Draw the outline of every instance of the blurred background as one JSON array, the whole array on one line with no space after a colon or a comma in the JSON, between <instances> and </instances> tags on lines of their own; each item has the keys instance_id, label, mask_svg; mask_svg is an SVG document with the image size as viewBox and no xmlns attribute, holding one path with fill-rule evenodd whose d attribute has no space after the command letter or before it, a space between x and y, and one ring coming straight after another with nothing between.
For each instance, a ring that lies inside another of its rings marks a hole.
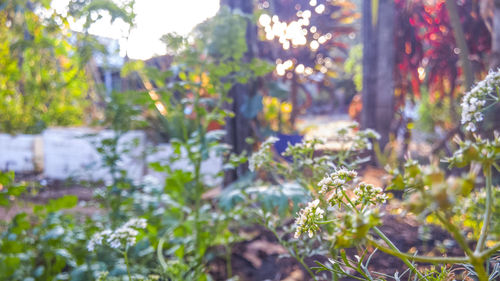
<instances>
[{"instance_id":1,"label":"blurred background","mask_svg":"<svg viewBox=\"0 0 500 281\"><path fill-rule=\"evenodd\" d=\"M123 198L105 204L116 220L125 212L120 207L135 187L151 179L184 189L194 177L211 188L195 190L207 198L216 198L224 187L259 178L249 170L248 157L269 136L278 137L272 148L280 154L288 145L321 138L320 150L334 152L345 149L343 128L375 130L380 135L371 152L362 154L372 159L364 162L365 176L382 186L383 167L409 156L427 161L432 156L450 156L455 146L450 140L457 134L462 136L460 102L463 95L493 69L500 67L500 4L494 0L127 0L4 0L0 4L0 169L26 182L32 195L27 201L42 202L74 193L84 205L100 196L94 192L101 189ZM500 127L499 104L485 110L485 120L476 131L491 135ZM10 219L25 208L18 204L14 209L0 209L0 219ZM94 214L97 207L83 207L79 212Z\"/></svg>"},{"instance_id":2,"label":"blurred background","mask_svg":"<svg viewBox=\"0 0 500 281\"><path fill-rule=\"evenodd\" d=\"M156 141L168 141L180 130L171 120L176 113L159 107L173 96L162 95L168 82L177 79L181 53L190 48L199 48L200 61L220 59L221 53L241 49L244 61L260 60L269 72L244 83L245 89L232 89L233 104L229 106L242 123L235 126L251 128L227 143L250 150L244 141L248 136L260 139L275 133L302 136L322 131L323 137L328 137L327 129L313 130L317 127L334 126L336 121L355 120L364 128L375 128L381 135L381 148L398 144L398 154L403 155L408 149L413 130L418 130L420 138L433 143L458 130L458 101L461 95L499 63L495 19L496 6L493 1L413 1L407 0L385 1L291 1L194 1L81 1L5 1L1 4L2 68L0 131L9 134L40 134L48 128L73 127L107 128L105 117L113 98L127 99L138 111L135 117L146 122L129 126L146 129ZM237 28L222 22L208 31L208 24L223 20L225 12L245 17L243 42L237 42ZM124 72L131 63L140 63L149 70L141 79L138 74ZM159 93L158 98L146 94L152 90ZM168 73L160 84L158 75ZM152 103L157 103L156 111L147 106ZM494 124L486 122L486 131ZM189 119L187 109L185 116L177 117ZM438 145L433 150L445 148Z\"/></svg>"}]
</instances>

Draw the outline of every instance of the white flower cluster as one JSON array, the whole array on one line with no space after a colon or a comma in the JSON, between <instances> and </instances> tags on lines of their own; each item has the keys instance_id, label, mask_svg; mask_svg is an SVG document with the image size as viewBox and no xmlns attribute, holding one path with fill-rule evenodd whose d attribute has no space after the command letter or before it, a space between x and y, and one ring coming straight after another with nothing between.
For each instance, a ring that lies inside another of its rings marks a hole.
<instances>
[{"instance_id":1,"label":"white flower cluster","mask_svg":"<svg viewBox=\"0 0 500 281\"><path fill-rule=\"evenodd\" d=\"M357 187L355 188L353 192L357 197L356 201L355 199L356 204L364 204L364 205L380 203L382 204L385 203L388 198L387 196L380 187L374 187L372 184L362 183Z\"/></svg>"},{"instance_id":2,"label":"white flower cluster","mask_svg":"<svg viewBox=\"0 0 500 281\"><path fill-rule=\"evenodd\" d=\"M304 142L300 142L292 145L290 143L283 153L284 156L291 155L292 151L295 150L305 149L310 147L310 145L308 143Z\"/></svg>"},{"instance_id":3,"label":"white flower cluster","mask_svg":"<svg viewBox=\"0 0 500 281\"><path fill-rule=\"evenodd\" d=\"M277 142L279 139L275 137L270 137L262 143L260 148L259 149L259 150L252 154L252 155L249 160L249 170L253 172L257 168L258 168L269 159L270 155L270 150L273 144Z\"/></svg>"},{"instance_id":4,"label":"white flower cluster","mask_svg":"<svg viewBox=\"0 0 500 281\"><path fill-rule=\"evenodd\" d=\"M324 138L312 138L314 139L304 140L302 140L304 141L293 144L293 145L289 143L287 147L283 153L281 154L284 156L292 156L295 152L300 152L304 153L304 150L314 150L315 146L319 144L321 145L326 143L327 140Z\"/></svg>"},{"instance_id":5,"label":"white flower cluster","mask_svg":"<svg viewBox=\"0 0 500 281\"><path fill-rule=\"evenodd\" d=\"M358 150L366 149L371 150L372 148L372 140L379 140L381 137L379 133L372 129L367 129L365 130L361 130L357 132L354 138L354 144L353 149Z\"/></svg>"},{"instance_id":6,"label":"white flower cluster","mask_svg":"<svg viewBox=\"0 0 500 281\"><path fill-rule=\"evenodd\" d=\"M346 182L350 181L356 177L357 176L357 172L353 170L348 170L345 168L340 168L340 169L323 178L318 184L321 188L320 192L318 193L325 193L331 190L332 188L335 189L341 188Z\"/></svg>"},{"instance_id":7,"label":"white flower cluster","mask_svg":"<svg viewBox=\"0 0 500 281\"><path fill-rule=\"evenodd\" d=\"M296 219L295 223L297 227L294 237L299 238L302 234L307 232L309 237L312 238L314 234L319 228L316 224L317 221L323 219L324 214L324 210L318 207L320 202L318 198L315 201L309 202L307 207L303 209L298 213L299 217Z\"/></svg>"},{"instance_id":8,"label":"white flower cluster","mask_svg":"<svg viewBox=\"0 0 500 281\"><path fill-rule=\"evenodd\" d=\"M111 248L119 249L120 248L127 248L136 244L136 238L139 233L138 229L142 229L146 228L147 224L146 220L142 218L136 218L130 220L126 223L120 227L113 231L108 229L95 234L88 243L87 246L88 251L94 251L97 244L102 246L105 241Z\"/></svg>"},{"instance_id":9,"label":"white flower cluster","mask_svg":"<svg viewBox=\"0 0 500 281\"><path fill-rule=\"evenodd\" d=\"M485 105L487 96L493 97L498 102L498 98L490 94L495 91L500 84L500 68L496 71L492 71L487 75L485 79L481 81L476 85L467 93L463 97L461 105L462 110L461 123L466 125L466 130L473 132L476 130L475 122L480 122L483 120L483 116L482 112L481 112Z\"/></svg>"},{"instance_id":10,"label":"white flower cluster","mask_svg":"<svg viewBox=\"0 0 500 281\"><path fill-rule=\"evenodd\" d=\"M376 131L372 129L366 129L361 132L363 133L365 137L378 140L381 138L380 134Z\"/></svg>"},{"instance_id":11,"label":"white flower cluster","mask_svg":"<svg viewBox=\"0 0 500 281\"><path fill-rule=\"evenodd\" d=\"M357 172L353 170L348 170L345 168L340 168L340 169L331 174L332 179L334 177L340 178L346 180L351 180L356 177L357 177Z\"/></svg>"}]
</instances>

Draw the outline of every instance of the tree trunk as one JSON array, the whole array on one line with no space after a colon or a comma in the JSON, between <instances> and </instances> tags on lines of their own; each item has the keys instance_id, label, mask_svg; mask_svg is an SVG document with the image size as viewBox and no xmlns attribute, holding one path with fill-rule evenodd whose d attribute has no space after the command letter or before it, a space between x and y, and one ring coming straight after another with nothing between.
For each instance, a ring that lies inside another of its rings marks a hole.
<instances>
[{"instance_id":1,"label":"tree trunk","mask_svg":"<svg viewBox=\"0 0 500 281\"><path fill-rule=\"evenodd\" d=\"M243 104L246 100L257 94L256 81L251 81L246 84L235 84L229 93L229 97L234 101L228 105L228 109L235 113L234 118L227 118L225 127L226 131L226 141L232 148L231 153L239 154L245 151L250 154L252 148L246 141L247 138L253 136L253 132L251 124L252 120L246 118L240 111ZM247 23L246 38L248 50L244 57L245 62L249 62L257 55L257 28L250 19L247 19ZM238 10L245 15L253 15L253 1L241 0L222 0L220 5L227 5L233 11ZM224 177L224 185L226 186L237 179L248 171L248 165L241 165L235 169L226 171Z\"/></svg>"},{"instance_id":2,"label":"tree trunk","mask_svg":"<svg viewBox=\"0 0 500 281\"><path fill-rule=\"evenodd\" d=\"M362 22L363 44L363 81L362 100L361 127L365 129L370 128L377 130L381 135L380 146L383 149L388 142L394 111L394 67L395 63L394 36L394 3L390 0L377 0L378 6L373 6L375 1L369 0L363 0L363 18Z\"/></svg>"},{"instance_id":3,"label":"tree trunk","mask_svg":"<svg viewBox=\"0 0 500 281\"><path fill-rule=\"evenodd\" d=\"M362 59L363 69L362 107L361 116L361 127L364 129L371 128L375 128L376 123L375 116L376 81L377 79L376 75L377 59L377 44L376 27L372 23L372 0L363 0L362 13L363 13L362 24L363 48L363 55Z\"/></svg>"},{"instance_id":4,"label":"tree trunk","mask_svg":"<svg viewBox=\"0 0 500 281\"><path fill-rule=\"evenodd\" d=\"M377 66L376 77L375 118L376 122L375 129L381 136L379 143L382 150L388 142L391 131L391 125L394 113L394 80L395 58L394 26L395 18L395 9L393 0L379 0L379 13L377 26L378 33Z\"/></svg>"},{"instance_id":5,"label":"tree trunk","mask_svg":"<svg viewBox=\"0 0 500 281\"><path fill-rule=\"evenodd\" d=\"M500 67L500 0L494 0L493 22L492 33L492 43L490 59L490 66L489 64L490 69L494 69L494 70Z\"/></svg>"},{"instance_id":6,"label":"tree trunk","mask_svg":"<svg viewBox=\"0 0 500 281\"><path fill-rule=\"evenodd\" d=\"M446 0L446 6L450 20L454 35L456 44L460 50L459 54L460 60L464 75L466 91L468 91L472 86L474 82L474 76L471 62L469 59L469 52L466 41L461 21L460 20L456 0Z\"/></svg>"},{"instance_id":7,"label":"tree trunk","mask_svg":"<svg viewBox=\"0 0 500 281\"><path fill-rule=\"evenodd\" d=\"M491 33L492 33L492 42L490 59L490 63L489 67L493 70L497 70L500 66L500 0L493 0L494 5L493 16L493 25ZM491 128L490 133L491 135L491 131L500 130L500 106L497 104L493 110L493 115L492 113L493 118L492 122L493 124L493 128Z\"/></svg>"}]
</instances>

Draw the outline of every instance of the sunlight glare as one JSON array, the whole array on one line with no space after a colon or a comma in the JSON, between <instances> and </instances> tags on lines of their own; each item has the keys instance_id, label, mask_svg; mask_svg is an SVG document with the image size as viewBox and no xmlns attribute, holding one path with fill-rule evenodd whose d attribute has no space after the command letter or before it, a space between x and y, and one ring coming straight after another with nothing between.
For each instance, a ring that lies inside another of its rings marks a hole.
<instances>
[{"instance_id":1,"label":"sunlight glare","mask_svg":"<svg viewBox=\"0 0 500 281\"><path fill-rule=\"evenodd\" d=\"M264 27L270 26L268 25L270 24L272 19L271 18L268 14L262 14L259 18L259 24Z\"/></svg>"},{"instance_id":2,"label":"sunlight glare","mask_svg":"<svg viewBox=\"0 0 500 281\"><path fill-rule=\"evenodd\" d=\"M304 72L305 68L303 64L299 64L295 69L295 72L299 74L302 74Z\"/></svg>"},{"instance_id":3,"label":"sunlight glare","mask_svg":"<svg viewBox=\"0 0 500 281\"><path fill-rule=\"evenodd\" d=\"M314 40L312 42L311 40L310 47L312 50L316 50L319 48L319 44L318 41Z\"/></svg>"},{"instance_id":4,"label":"sunlight glare","mask_svg":"<svg viewBox=\"0 0 500 281\"><path fill-rule=\"evenodd\" d=\"M325 5L323 4L318 5L315 9L315 12L319 14L322 14L325 10Z\"/></svg>"}]
</instances>

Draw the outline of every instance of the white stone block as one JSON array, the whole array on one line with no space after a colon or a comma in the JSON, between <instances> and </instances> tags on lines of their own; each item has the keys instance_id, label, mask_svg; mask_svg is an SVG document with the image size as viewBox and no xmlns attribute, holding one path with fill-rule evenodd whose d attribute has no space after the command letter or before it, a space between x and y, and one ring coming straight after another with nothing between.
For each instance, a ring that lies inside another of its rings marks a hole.
<instances>
[{"instance_id":1,"label":"white stone block","mask_svg":"<svg viewBox=\"0 0 500 281\"><path fill-rule=\"evenodd\" d=\"M99 142L106 138L110 138L114 136L114 132L108 130L98 131L87 128L51 128L43 132L45 165L44 174L47 178L59 179L75 178L75 179L96 181L99 180L111 181L111 175L108 167L104 166L100 156L96 149ZM145 141L145 136L144 132L136 131L131 131L122 136L119 142L118 149L121 152L122 158L118 165L120 169L125 169L131 179L137 181L141 180L144 169L144 164L143 157ZM130 150L126 153L124 150Z\"/></svg>"},{"instance_id":2,"label":"white stone block","mask_svg":"<svg viewBox=\"0 0 500 281\"><path fill-rule=\"evenodd\" d=\"M34 143L36 136L34 135L18 135L14 136L6 134L0 134L0 169L4 171L12 171L24 173L30 173L35 172L34 155Z\"/></svg>"}]
</instances>

